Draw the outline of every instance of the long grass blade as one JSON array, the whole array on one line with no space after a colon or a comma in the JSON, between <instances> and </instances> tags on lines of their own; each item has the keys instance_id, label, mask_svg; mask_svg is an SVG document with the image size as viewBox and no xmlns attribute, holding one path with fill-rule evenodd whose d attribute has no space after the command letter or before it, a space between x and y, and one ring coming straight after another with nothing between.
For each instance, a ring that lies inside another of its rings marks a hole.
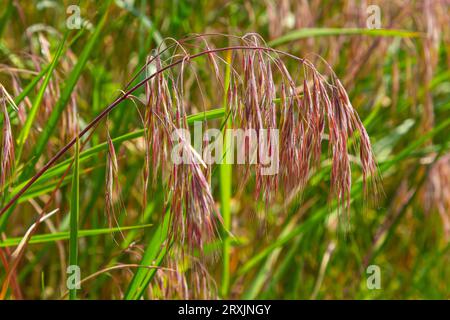
<instances>
[{"instance_id":1,"label":"long grass blade","mask_svg":"<svg viewBox=\"0 0 450 320\"><path fill-rule=\"evenodd\" d=\"M225 298L228 296L230 284L230 266L231 244L231 239L229 235L231 227L231 207L230 207L232 187L232 165L228 163L220 164L220 190L221 212L223 219L223 232L222 236L223 242L222 258L223 264L221 290L221 295ZM228 52L226 59L227 64L225 72L223 108L227 110L227 99L230 82L231 66L231 52ZM226 153L230 151L231 143L225 137L222 160L226 158ZM226 123L224 127L224 130L231 125L231 121L230 117L226 115L224 120Z\"/></svg>"},{"instance_id":2,"label":"long grass blade","mask_svg":"<svg viewBox=\"0 0 450 320\"><path fill-rule=\"evenodd\" d=\"M148 266L150 265L159 266L164 258L167 252L169 244L165 243L168 234L170 217L168 213L166 213L163 222L158 227L151 239L146 248L140 264L142 266ZM155 273L157 269L149 269L139 268L136 272L132 280L129 285L124 297L125 300L136 300L140 299Z\"/></svg>"},{"instance_id":3,"label":"long grass blade","mask_svg":"<svg viewBox=\"0 0 450 320\"><path fill-rule=\"evenodd\" d=\"M404 30L384 29L351 28L305 28L293 31L286 34L280 37L269 42L269 46L277 46L301 39L313 37L333 36L346 35L362 35L376 37L392 37L413 38L417 38L422 35L418 32L413 32Z\"/></svg>"},{"instance_id":4,"label":"long grass blade","mask_svg":"<svg viewBox=\"0 0 450 320\"><path fill-rule=\"evenodd\" d=\"M146 224L142 225L108 228L78 230L77 235L78 238L98 236L104 234L108 234L126 231L137 230L151 227L153 224ZM70 239L70 231L65 231L63 232L58 232L47 234L35 235L30 238L28 244L34 244L53 243L57 241L66 240ZM0 241L0 248L6 247L10 247L18 245L23 238L19 237L15 237L13 238L9 238L5 240Z\"/></svg>"},{"instance_id":5,"label":"long grass blade","mask_svg":"<svg viewBox=\"0 0 450 320\"><path fill-rule=\"evenodd\" d=\"M77 140L75 151L73 170L72 183L72 191L70 211L70 222L69 245L69 266L78 266L78 234L79 224L78 226L79 218L79 140ZM69 291L69 296L70 300L75 300L77 295L76 288L71 288Z\"/></svg>"}]
</instances>

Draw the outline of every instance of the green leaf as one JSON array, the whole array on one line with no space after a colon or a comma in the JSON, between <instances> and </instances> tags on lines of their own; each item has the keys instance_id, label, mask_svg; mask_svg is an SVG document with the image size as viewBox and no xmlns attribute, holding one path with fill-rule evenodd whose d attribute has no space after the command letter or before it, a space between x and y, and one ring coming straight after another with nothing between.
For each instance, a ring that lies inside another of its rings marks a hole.
<instances>
[{"instance_id":1,"label":"green leaf","mask_svg":"<svg viewBox=\"0 0 450 320\"><path fill-rule=\"evenodd\" d=\"M220 171L220 195L221 213L223 220L223 231L222 235L223 239L223 249L222 251L223 255L222 259L223 263L222 270L221 294L225 299L228 295L230 284L230 267L231 245L231 239L229 235L231 227L231 207L230 207L232 188L232 165L228 163L223 163L219 165ZM223 109L227 110L227 99L230 82L231 66L231 51L229 51L226 58L227 60L224 85L225 90L223 100ZM223 159L226 158L226 153L231 149L231 144L225 136L223 152ZM225 125L223 129L224 130L232 124L230 118L227 114L223 116Z\"/></svg>"},{"instance_id":2,"label":"green leaf","mask_svg":"<svg viewBox=\"0 0 450 320\"><path fill-rule=\"evenodd\" d=\"M69 250L69 266L78 266L78 235L79 205L79 141L77 138L76 144L74 160L72 180L72 194L71 198L70 211L70 227ZM69 296L70 300L76 300L76 288L69 289Z\"/></svg>"},{"instance_id":3,"label":"green leaf","mask_svg":"<svg viewBox=\"0 0 450 320\"><path fill-rule=\"evenodd\" d=\"M146 248L140 264L142 266L159 266L166 254L168 249L168 245L166 241L169 229L170 216L167 212L164 217L164 221L160 224ZM156 271L156 269L152 269L138 268L132 280L129 285L124 297L125 300L136 300L140 299Z\"/></svg>"},{"instance_id":4,"label":"green leaf","mask_svg":"<svg viewBox=\"0 0 450 320\"><path fill-rule=\"evenodd\" d=\"M276 46L284 44L293 41L306 38L313 37L331 36L348 35L361 35L377 37L392 37L413 38L417 38L421 36L421 34L417 32L413 32L409 31L392 29L377 29L355 28L305 28L297 30L288 33L280 37L269 42L269 46Z\"/></svg>"},{"instance_id":5,"label":"green leaf","mask_svg":"<svg viewBox=\"0 0 450 320\"><path fill-rule=\"evenodd\" d=\"M143 225L132 226L109 228L92 229L84 230L78 230L77 234L78 238L95 236L131 230L136 230L150 227L153 224L145 224ZM70 237L70 231L64 232L57 232L49 234L34 235L30 239L29 244L37 244L50 243L63 240L68 240ZM22 239L21 237L16 237L14 238L9 238L0 242L0 248L6 247L10 247L18 245Z\"/></svg>"}]
</instances>

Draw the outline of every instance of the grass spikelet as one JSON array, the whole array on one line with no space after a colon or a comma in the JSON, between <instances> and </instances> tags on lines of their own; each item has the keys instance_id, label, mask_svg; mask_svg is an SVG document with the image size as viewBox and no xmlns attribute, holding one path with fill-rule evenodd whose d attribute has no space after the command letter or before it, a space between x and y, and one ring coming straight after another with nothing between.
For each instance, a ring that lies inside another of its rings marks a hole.
<instances>
[{"instance_id":1,"label":"grass spikelet","mask_svg":"<svg viewBox=\"0 0 450 320\"><path fill-rule=\"evenodd\" d=\"M18 109L14 102L14 101L3 86L4 85L0 85L0 96L1 100L0 103L1 111L3 118L3 123L1 139L0 158L0 199L3 201L5 184L12 173L12 171L14 164L14 143L9 115L8 106L11 106L16 112Z\"/></svg>"}]
</instances>

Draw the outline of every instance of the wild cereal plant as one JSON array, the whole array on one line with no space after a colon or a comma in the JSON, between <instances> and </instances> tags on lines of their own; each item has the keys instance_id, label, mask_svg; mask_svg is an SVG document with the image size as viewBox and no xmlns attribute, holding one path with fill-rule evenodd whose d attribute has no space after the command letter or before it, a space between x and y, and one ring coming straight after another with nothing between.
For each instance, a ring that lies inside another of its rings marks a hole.
<instances>
[{"instance_id":1,"label":"wild cereal plant","mask_svg":"<svg viewBox=\"0 0 450 320\"><path fill-rule=\"evenodd\" d=\"M175 256L202 254L206 246L221 237L225 240L228 236L228 231L229 213L220 214L222 210L216 205L211 183L214 165L206 162L180 130L190 131L195 120L212 123L214 119L222 119L219 128L246 129L279 131L278 140L267 138L265 152L272 155L277 151L278 171L270 175L264 174L264 165L256 161L235 168L241 172L240 186L253 186L255 198L262 198L268 207L277 200L277 194L287 198L304 190L313 171L319 167L326 149L331 159L330 192L341 212L349 213L352 178L352 164L361 169L365 194L369 186L377 193L377 168L369 137L341 82L325 62L326 72L322 75L313 63L306 59L269 47L258 34L251 33L241 37L218 34L202 34L179 40L168 39L149 56L146 63L130 81L122 94L85 126L78 124L79 132L13 194L8 193L16 177L10 175L14 160L14 145L10 125L8 108L14 106L14 102L2 87L2 108L3 118L0 188L5 204L0 212L0 216L13 209L22 195L50 170L79 140L81 152L100 123L125 100L130 100L136 105L143 127L142 131L145 159L142 165L143 189L142 204L145 209L149 195L148 191L160 184L164 193L164 209L169 227L165 244ZM111 228L117 223L117 212L123 210L120 184L118 180L119 166L114 141L108 130L106 146L108 156L106 172L105 209ZM193 276L197 285L194 296L203 296L210 283L200 259ZM180 265L169 262L177 288L178 296L186 297L186 282L177 270ZM211 71L210 81L216 81L218 90L214 92L206 92L202 83L206 77L198 72L198 64ZM185 162L177 164L173 163L171 156L174 146L181 146L179 153ZM252 154L250 135L237 148ZM230 45L224 47L213 47L213 38L225 38ZM195 82L198 92L186 92L186 82ZM199 95L203 105L196 105L188 98L192 95ZM211 109L211 104L223 100L223 108ZM62 180L69 171L74 161L68 161ZM226 157L229 150L224 150L220 157ZM262 155L257 153L252 155L259 159ZM229 259L224 252L223 260Z\"/></svg>"}]
</instances>

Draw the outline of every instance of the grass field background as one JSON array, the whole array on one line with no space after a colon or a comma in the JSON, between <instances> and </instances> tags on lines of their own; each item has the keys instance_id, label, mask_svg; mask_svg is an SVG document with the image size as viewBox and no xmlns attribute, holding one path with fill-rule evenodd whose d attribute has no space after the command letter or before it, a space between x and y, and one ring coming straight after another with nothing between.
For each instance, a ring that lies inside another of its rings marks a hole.
<instances>
[{"instance_id":1,"label":"grass field background","mask_svg":"<svg viewBox=\"0 0 450 320\"><path fill-rule=\"evenodd\" d=\"M264 45L310 61L329 80L332 69L342 83L369 136L377 162L380 179L378 196L372 188L365 195L358 153L351 157L351 185L348 213L339 206L330 191L331 156L324 142L318 167L313 169L302 191L289 193L280 185L269 204L255 194L255 171L244 185L242 167L227 165L212 165L206 175L216 209L224 219L217 224L219 230L200 247L173 234L184 219L170 220L177 190L170 190L154 166L145 171L148 127L143 126L144 107L136 101L146 99L143 87L137 90L100 121L85 135L73 143L0 217L0 297L4 299L194 299L448 299L450 295L450 32L449 4L445 1L270 1L143 1L42 1L0 0L0 110L1 140L0 205L2 209L69 142L118 97L147 76L145 72L137 73L158 48L170 48L160 56L166 66L184 56L183 49L172 50L175 42L202 33L212 49L230 46L234 38L257 32L265 41ZM186 106L186 123L189 128L198 119L214 129L233 125L228 113L226 86L240 70L242 52L221 52L189 61L185 73L182 100ZM296 79L305 73L296 60L285 58L285 66ZM80 266L80 289L66 287L73 273L67 266ZM367 28L375 16L368 6L375 5L380 14L380 29ZM373 265L380 276L380 289L370 289L373 272ZM81 19L81 28L72 27L78 12ZM171 72L175 76L181 73L179 64ZM200 47L185 45L195 54ZM156 179L145 180L154 170ZM280 75L274 73L274 82L279 83ZM194 44L206 46L202 40Z\"/></svg>"}]
</instances>

